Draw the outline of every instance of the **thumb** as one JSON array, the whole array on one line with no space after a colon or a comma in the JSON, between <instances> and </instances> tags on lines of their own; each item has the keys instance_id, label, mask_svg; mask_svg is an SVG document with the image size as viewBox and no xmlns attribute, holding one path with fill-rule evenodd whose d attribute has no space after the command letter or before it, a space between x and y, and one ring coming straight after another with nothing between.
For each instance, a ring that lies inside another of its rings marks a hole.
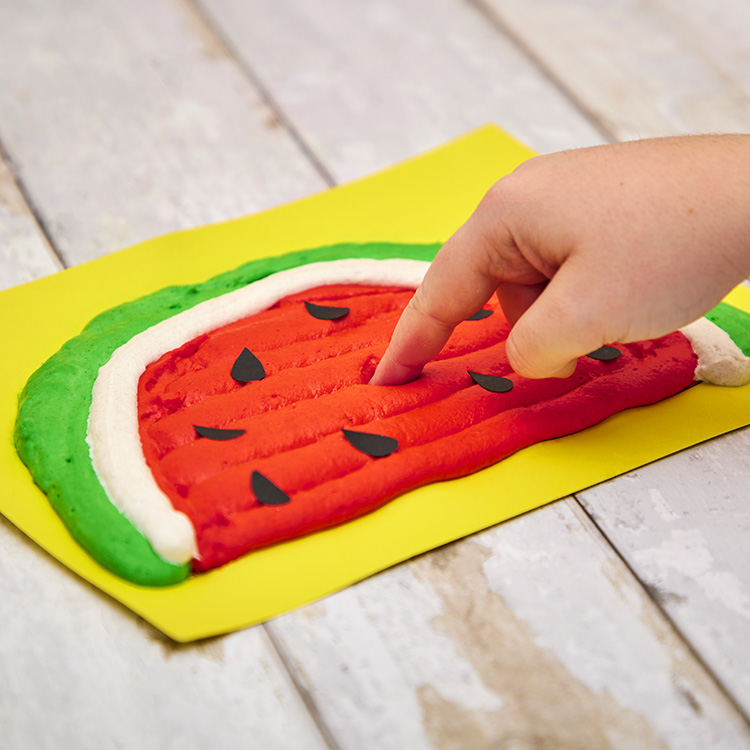
<instances>
[{"instance_id":1,"label":"thumb","mask_svg":"<svg viewBox=\"0 0 750 750\"><path fill-rule=\"evenodd\" d=\"M573 262L569 259L557 272L536 299L523 313L514 326L506 343L506 353L512 369L520 375L527 378L569 377L575 370L577 358L598 348L604 344L604 313L607 308L588 297L586 286L578 276Z\"/></svg>"}]
</instances>

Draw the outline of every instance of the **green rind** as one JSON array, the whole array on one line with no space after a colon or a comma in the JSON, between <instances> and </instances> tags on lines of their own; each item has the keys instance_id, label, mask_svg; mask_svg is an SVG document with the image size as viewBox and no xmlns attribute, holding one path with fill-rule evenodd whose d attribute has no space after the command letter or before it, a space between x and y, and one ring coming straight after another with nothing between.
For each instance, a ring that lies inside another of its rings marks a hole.
<instances>
[{"instance_id":1,"label":"green rind","mask_svg":"<svg viewBox=\"0 0 750 750\"><path fill-rule=\"evenodd\" d=\"M741 349L746 356L750 356L750 314L747 313L727 303L722 302L706 314L706 318L726 331L735 344Z\"/></svg>"},{"instance_id":2,"label":"green rind","mask_svg":"<svg viewBox=\"0 0 750 750\"><path fill-rule=\"evenodd\" d=\"M169 287L110 309L93 318L79 335L68 341L30 377L20 396L14 443L19 455L75 539L101 564L119 576L137 584L159 586L175 584L185 579L190 573L190 566L170 564L157 555L145 537L109 500L95 474L85 438L93 385L99 370L110 358L114 350L142 331L201 302L234 290L276 272L315 262L348 258L404 258L431 261L440 244L346 243L254 261L195 285Z\"/></svg>"}]
</instances>

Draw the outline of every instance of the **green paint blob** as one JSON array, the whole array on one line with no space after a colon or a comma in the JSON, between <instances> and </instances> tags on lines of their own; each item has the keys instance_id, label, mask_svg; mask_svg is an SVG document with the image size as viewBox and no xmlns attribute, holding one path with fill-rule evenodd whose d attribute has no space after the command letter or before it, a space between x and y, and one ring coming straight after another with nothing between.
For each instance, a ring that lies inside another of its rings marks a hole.
<instances>
[{"instance_id":1,"label":"green paint blob","mask_svg":"<svg viewBox=\"0 0 750 750\"><path fill-rule=\"evenodd\" d=\"M727 303L722 302L706 314L706 318L726 331L734 342L743 352L746 356L750 356L750 314L743 311Z\"/></svg>"},{"instance_id":2,"label":"green paint blob","mask_svg":"<svg viewBox=\"0 0 750 750\"><path fill-rule=\"evenodd\" d=\"M140 332L203 301L235 290L276 272L315 262L353 258L387 259L400 257L431 262L440 244L349 243L302 251L254 261L195 285L169 287L110 309L93 318L80 334L67 342L30 377L20 396L14 443L19 455L75 539L101 564L117 575L137 584L160 586L178 583L190 575L190 564L173 565L156 554L146 538L110 501L100 484L92 466L86 436L88 415L92 398L92 388L100 367L108 361L115 350Z\"/></svg>"}]
</instances>

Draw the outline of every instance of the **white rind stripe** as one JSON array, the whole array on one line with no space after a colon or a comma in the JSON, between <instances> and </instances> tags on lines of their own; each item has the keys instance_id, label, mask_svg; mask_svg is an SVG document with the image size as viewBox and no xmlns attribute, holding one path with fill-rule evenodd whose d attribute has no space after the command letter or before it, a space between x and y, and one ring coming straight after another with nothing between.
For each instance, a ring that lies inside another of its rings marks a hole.
<instances>
[{"instance_id":1,"label":"white rind stripe","mask_svg":"<svg viewBox=\"0 0 750 750\"><path fill-rule=\"evenodd\" d=\"M750 361L724 330L706 318L701 318L680 330L688 338L698 358L695 379L722 386L741 386L750 382Z\"/></svg>"},{"instance_id":2,"label":"white rind stripe","mask_svg":"<svg viewBox=\"0 0 750 750\"><path fill-rule=\"evenodd\" d=\"M139 379L146 367L165 353L199 336L222 326L266 309L284 297L326 284L376 284L415 288L420 284L429 263L405 259L347 259L310 264L279 272L234 291L201 303L142 332L114 351L108 363L101 367L94 385L87 437L94 469L110 499L148 539L156 553L171 563L185 563L197 556L195 532L187 516L173 508L168 498L158 487L144 458L138 430L137 389Z\"/></svg>"},{"instance_id":3,"label":"white rind stripe","mask_svg":"<svg viewBox=\"0 0 750 750\"><path fill-rule=\"evenodd\" d=\"M94 385L87 437L94 469L110 499L143 533L160 556L171 563L185 563L197 556L195 532L187 516L173 508L168 498L158 487L144 458L138 430L137 389L139 379L146 367L165 353L203 334L266 309L284 297L326 284L378 284L417 288L430 264L426 262L403 259L347 259L306 265L276 273L237 290L203 302L144 331L113 352L109 362L101 368ZM721 328L703 318L682 329L698 357L696 379L720 385L743 385L750 382L750 361Z\"/></svg>"}]
</instances>

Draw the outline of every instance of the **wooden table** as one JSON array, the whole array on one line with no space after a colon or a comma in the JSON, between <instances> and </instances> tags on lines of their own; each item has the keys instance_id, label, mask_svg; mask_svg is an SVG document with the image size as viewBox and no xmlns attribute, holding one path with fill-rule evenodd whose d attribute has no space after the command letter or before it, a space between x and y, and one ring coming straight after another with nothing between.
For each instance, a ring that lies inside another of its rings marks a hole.
<instances>
[{"instance_id":1,"label":"wooden table","mask_svg":"<svg viewBox=\"0 0 750 750\"><path fill-rule=\"evenodd\" d=\"M0 520L0 748L338 748L342 750L670 748L750 748L750 536L750 430L740 430L394 568L261 627L180 647L64 569L6 522ZM6 287L49 274L157 234L255 212L391 164L493 120L542 152L631 138L700 131L747 131L750 126L750 5L744 0L359 0L2 0L0 18L0 282Z\"/></svg>"}]
</instances>

